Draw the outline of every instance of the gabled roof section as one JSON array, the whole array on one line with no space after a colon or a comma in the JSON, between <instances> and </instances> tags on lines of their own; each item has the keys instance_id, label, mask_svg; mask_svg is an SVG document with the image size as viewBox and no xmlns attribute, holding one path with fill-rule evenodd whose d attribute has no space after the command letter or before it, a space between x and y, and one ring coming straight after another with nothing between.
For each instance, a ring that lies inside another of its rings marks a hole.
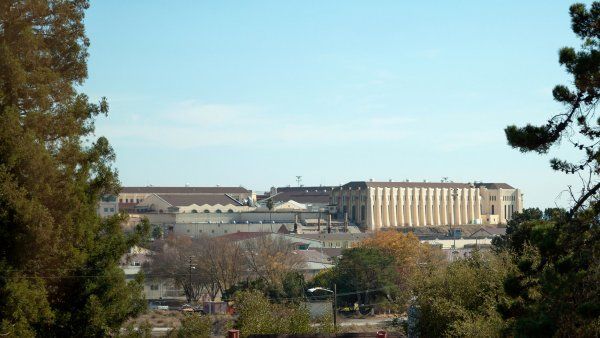
<instances>
[{"instance_id":1,"label":"gabled roof section","mask_svg":"<svg viewBox=\"0 0 600 338\"><path fill-rule=\"evenodd\" d=\"M195 204L199 206L206 205L223 205L221 206L229 205L242 206L242 204L238 201L226 194L155 194L155 195L169 204L176 207L187 206Z\"/></svg>"},{"instance_id":2,"label":"gabled roof section","mask_svg":"<svg viewBox=\"0 0 600 338\"><path fill-rule=\"evenodd\" d=\"M242 187L162 187L149 186L145 187L122 187L121 193L154 193L158 194L183 193L193 193L198 194L202 193L209 194L222 193L220 194L233 193L251 193L251 190L246 189Z\"/></svg>"}]
</instances>

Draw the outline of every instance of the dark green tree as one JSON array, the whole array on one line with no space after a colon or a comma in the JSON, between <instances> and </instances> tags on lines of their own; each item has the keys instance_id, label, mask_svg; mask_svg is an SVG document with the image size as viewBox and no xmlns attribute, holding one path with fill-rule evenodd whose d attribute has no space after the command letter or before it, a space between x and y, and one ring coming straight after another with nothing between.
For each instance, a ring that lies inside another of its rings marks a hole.
<instances>
[{"instance_id":1,"label":"dark green tree","mask_svg":"<svg viewBox=\"0 0 600 338\"><path fill-rule=\"evenodd\" d=\"M85 34L83 20L88 4L86 0L35 0L13 1L0 1L0 139L0 334L11 336L98 336L116 332L127 317L137 314L144 307L140 280L126 283L117 263L123 253L146 236L148 226L145 222L131 235L124 235L120 227L125 216L119 215L106 219L99 218L95 212L101 194L117 194L119 187L116 171L112 167L115 155L106 138L93 139L94 118L109 111L106 100L94 103L77 90L87 76L86 58L89 42Z\"/></svg>"},{"instance_id":2,"label":"dark green tree","mask_svg":"<svg viewBox=\"0 0 600 338\"><path fill-rule=\"evenodd\" d=\"M328 273L318 276L314 282L329 282L329 285L315 285L329 288L333 288L334 282L337 286L339 296L338 301L340 306L351 306L355 303L369 305L383 303L394 303L400 292L397 282L398 278L398 271L395 269L393 257L376 248L368 247L358 247L354 248L343 250L342 257L331 271L331 275Z\"/></svg>"},{"instance_id":3,"label":"dark green tree","mask_svg":"<svg viewBox=\"0 0 600 338\"><path fill-rule=\"evenodd\" d=\"M566 212L554 209L546 212L543 216L538 212L514 221L501 244L514 255L518 270L505 278L504 287L511 300L499 305L499 310L510 323L506 335L537 337L562 336L600 336L600 330L600 230L598 217L600 213L599 193L600 189L600 120L595 111L600 92L600 2L593 2L589 9L584 4L575 4L570 7L570 12L573 32L583 41L580 50L569 47L562 48L559 53L559 61L572 77L572 86L558 85L553 90L554 99L565 106L564 110L550 117L543 125L535 126L529 124L524 127L508 126L505 131L509 144L523 152L547 153L553 145L567 144L581 152L581 159L573 162L554 158L551 162L551 168L571 175L587 173L581 192L571 192L574 200L571 208Z\"/></svg>"},{"instance_id":4,"label":"dark green tree","mask_svg":"<svg viewBox=\"0 0 600 338\"><path fill-rule=\"evenodd\" d=\"M600 122L595 113L595 108L600 97L600 2L594 2L589 10L582 4L575 4L570 7L570 12L573 32L583 41L581 49L577 51L571 47L565 47L559 50L559 62L572 77L572 86L560 85L555 86L552 93L555 100L565 106L564 110L553 115L544 124L537 126L529 124L523 127L513 125L506 127L505 132L509 145L523 152L547 153L553 145L557 145L563 141L582 153L582 157L579 161L573 162L556 158L551 160L552 169L569 174L588 172L597 175L600 170ZM600 181L592 180L584 186L580 196L576 196L574 204L569 213L570 217L592 199L596 199L600 186Z\"/></svg>"},{"instance_id":5,"label":"dark green tree","mask_svg":"<svg viewBox=\"0 0 600 338\"><path fill-rule=\"evenodd\" d=\"M415 287L414 293L416 297L413 304L416 308L420 319L414 324L422 337L500 337L507 324L496 310L498 302L506 298L503 288L503 281L507 274L515 269L508 254L502 254L482 253L475 251L470 257L452 262L447 266L434 272L420 284Z\"/></svg>"}]
</instances>

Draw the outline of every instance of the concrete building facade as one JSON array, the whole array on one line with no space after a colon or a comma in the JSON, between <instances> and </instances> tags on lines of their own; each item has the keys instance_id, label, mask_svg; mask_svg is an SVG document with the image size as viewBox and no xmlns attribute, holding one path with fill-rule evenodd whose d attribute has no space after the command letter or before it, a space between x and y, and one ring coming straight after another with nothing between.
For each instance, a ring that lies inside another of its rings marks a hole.
<instances>
[{"instance_id":1,"label":"concrete building facade","mask_svg":"<svg viewBox=\"0 0 600 338\"><path fill-rule=\"evenodd\" d=\"M134 206L142 202L148 197L154 194L180 194L215 195L227 195L243 204L253 205L256 201L256 194L249 190L242 187L162 187L148 186L146 187L122 187L121 191L118 196L118 201L120 208L126 210L128 209L133 210Z\"/></svg>"},{"instance_id":2,"label":"concrete building facade","mask_svg":"<svg viewBox=\"0 0 600 338\"><path fill-rule=\"evenodd\" d=\"M331 201L338 219L343 219L347 217L352 222L370 230L393 227L441 226L475 224L504 224L511 219L514 212L521 212L523 207L521 190L516 189L505 183L463 183L443 182L439 183L423 182L382 182L360 181L348 183L333 190L331 194Z\"/></svg>"}]
</instances>

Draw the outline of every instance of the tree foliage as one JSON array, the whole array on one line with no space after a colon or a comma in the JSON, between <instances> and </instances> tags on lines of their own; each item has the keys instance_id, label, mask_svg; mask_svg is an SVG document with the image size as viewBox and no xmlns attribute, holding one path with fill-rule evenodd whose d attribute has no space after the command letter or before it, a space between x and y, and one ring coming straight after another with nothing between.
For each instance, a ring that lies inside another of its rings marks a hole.
<instances>
[{"instance_id":1,"label":"tree foliage","mask_svg":"<svg viewBox=\"0 0 600 338\"><path fill-rule=\"evenodd\" d=\"M365 240L357 247L344 250L341 257L334 268L319 273L311 283L316 286L323 286L332 288L335 283L340 294L339 301L340 305L351 306L355 303L371 306L376 305L399 311L405 310L412 293L413 288L429 270L444 264L442 255L439 249L421 243L413 233L405 234L395 231L383 231L375 233L372 237Z\"/></svg>"},{"instance_id":2,"label":"tree foliage","mask_svg":"<svg viewBox=\"0 0 600 338\"><path fill-rule=\"evenodd\" d=\"M298 303L272 303L261 291L245 291L237 293L235 297L235 307L236 311L239 315L236 325L243 337L252 334L306 334L322 332L327 332L332 328L329 316L319 319L320 325L315 327L311 326L310 314L306 305Z\"/></svg>"},{"instance_id":3,"label":"tree foliage","mask_svg":"<svg viewBox=\"0 0 600 338\"><path fill-rule=\"evenodd\" d=\"M77 91L87 76L86 60L89 42L85 34L83 20L88 4L85 0L58 1L50 0L0 1L0 147L0 319L0 333L16 336L69 336L102 335L116 331L126 318L139 312L143 307L140 279L127 284L118 265L119 257L145 236L148 224L142 223L133 234L124 235L120 228L123 216L100 219L95 212L100 195L117 193L119 185L116 172L112 167L115 155L106 138L93 139L94 118L109 111L105 100L95 103L90 102L87 96Z\"/></svg>"},{"instance_id":4,"label":"tree foliage","mask_svg":"<svg viewBox=\"0 0 600 338\"><path fill-rule=\"evenodd\" d=\"M434 272L420 284L415 287L415 306L417 307L420 319L417 324L418 330L422 336L429 337L451 336L456 337L501 337L507 324L496 310L497 305L500 300L506 298L503 288L503 281L506 275L514 269L509 256L505 254L499 255L475 252L472 256L452 262L446 267Z\"/></svg>"},{"instance_id":5,"label":"tree foliage","mask_svg":"<svg viewBox=\"0 0 600 338\"><path fill-rule=\"evenodd\" d=\"M211 337L213 328L213 324L211 318L208 316L200 316L191 314L184 317L181 321L181 326L178 328L173 330L169 333L167 337L180 338L206 338Z\"/></svg>"},{"instance_id":6,"label":"tree foliage","mask_svg":"<svg viewBox=\"0 0 600 338\"><path fill-rule=\"evenodd\" d=\"M575 218L568 220L564 217L546 220L542 219L527 220L519 224L507 240L506 250L514 254L514 263L518 269L505 278L504 285L506 292L511 298L499 307L500 313L511 322L510 331L516 335L537 336L592 336L600 334L600 287L598 283L600 279L600 225L597 217L598 210L588 209L576 214Z\"/></svg>"},{"instance_id":7,"label":"tree foliage","mask_svg":"<svg viewBox=\"0 0 600 338\"><path fill-rule=\"evenodd\" d=\"M556 158L551 160L551 167L555 170L570 174L586 172L597 176L600 171L600 120L597 118L595 109L600 95L600 29L600 2L594 2L588 10L584 4L575 4L570 7L570 12L573 32L583 41L580 51L570 47L565 47L559 50L559 62L572 77L572 86L560 85L555 86L552 92L554 99L565 107L563 111L553 115L544 124L537 126L529 124L523 127L512 125L504 129L509 144L523 152L547 153L552 146L564 141L581 153L581 160L573 162ZM584 186L580 196L575 198L575 203L569 213L571 216L591 199L596 199L600 184L596 178L591 178Z\"/></svg>"},{"instance_id":8,"label":"tree foliage","mask_svg":"<svg viewBox=\"0 0 600 338\"><path fill-rule=\"evenodd\" d=\"M600 336L600 300L599 279L600 253L598 216L600 212L599 190L600 158L600 120L595 112L600 92L600 2L593 2L589 8L582 4L575 4L570 7L572 30L583 41L580 50L569 47L562 48L559 53L559 62L572 77L572 86L557 85L553 91L554 99L565 106L565 110L551 117L542 126L507 127L505 131L510 145L524 152L546 153L552 146L565 141L583 154L579 161L573 162L557 159L551 161L552 169L569 174L589 172L578 197L573 191L573 205L569 211L551 210L543 215L537 210L530 210L514 220L507 230L507 235L494 243L502 250L512 252L517 270L505 278L504 287L511 300L499 306L500 313L510 322L508 333L519 336Z\"/></svg>"}]
</instances>

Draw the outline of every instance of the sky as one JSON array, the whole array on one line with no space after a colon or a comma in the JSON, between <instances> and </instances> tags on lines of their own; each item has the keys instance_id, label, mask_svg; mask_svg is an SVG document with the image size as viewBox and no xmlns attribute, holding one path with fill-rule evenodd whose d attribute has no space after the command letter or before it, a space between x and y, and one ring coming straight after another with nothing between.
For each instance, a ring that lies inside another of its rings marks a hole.
<instances>
[{"instance_id":1,"label":"sky","mask_svg":"<svg viewBox=\"0 0 600 338\"><path fill-rule=\"evenodd\" d=\"M502 129L511 124L540 123L563 108L552 100L551 90L555 84L570 84L570 79L557 62L559 47L580 45L570 28L568 8L572 1L262 1L93 1L85 20L90 43L89 77L82 89L94 100L106 97L110 105L109 115L96 120L96 136L107 136L116 151L116 166L123 186L216 186L241 186L261 192L273 186L296 185L296 175L302 175L302 185L337 185L357 180L440 181L444 176L455 182L505 182L522 189L526 207L568 206L569 200L564 191L569 185L576 187L580 178L552 172L547 161L553 157L576 158L566 147L553 148L548 155L524 154L508 146Z\"/></svg>"}]
</instances>

